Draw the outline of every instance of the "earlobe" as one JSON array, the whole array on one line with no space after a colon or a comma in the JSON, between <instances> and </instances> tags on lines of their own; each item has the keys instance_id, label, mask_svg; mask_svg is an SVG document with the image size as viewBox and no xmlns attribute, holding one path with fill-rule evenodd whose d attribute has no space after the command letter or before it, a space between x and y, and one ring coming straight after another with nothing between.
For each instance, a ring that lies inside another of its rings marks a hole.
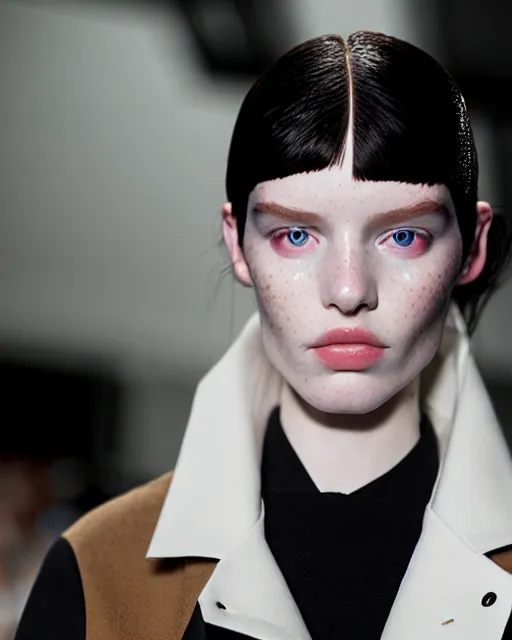
<instances>
[{"instance_id":1,"label":"earlobe","mask_svg":"<svg viewBox=\"0 0 512 640\"><path fill-rule=\"evenodd\" d=\"M230 202L224 204L222 208L223 230L223 235L225 243L230 255L234 274L237 280L245 286L252 286L252 282L248 266L239 243L236 219L232 214L232 207Z\"/></svg>"},{"instance_id":2,"label":"earlobe","mask_svg":"<svg viewBox=\"0 0 512 640\"><path fill-rule=\"evenodd\" d=\"M476 280L483 270L486 262L487 254L487 238L492 219L493 212L491 206L486 202L477 202L477 221L473 246L462 270L458 282L459 285L467 284Z\"/></svg>"}]
</instances>

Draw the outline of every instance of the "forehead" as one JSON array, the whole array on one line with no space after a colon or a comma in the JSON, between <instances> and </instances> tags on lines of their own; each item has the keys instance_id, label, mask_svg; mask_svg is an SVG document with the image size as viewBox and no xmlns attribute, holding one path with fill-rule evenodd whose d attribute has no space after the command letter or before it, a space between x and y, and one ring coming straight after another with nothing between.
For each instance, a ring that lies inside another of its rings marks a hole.
<instances>
[{"instance_id":1,"label":"forehead","mask_svg":"<svg viewBox=\"0 0 512 640\"><path fill-rule=\"evenodd\" d=\"M278 179L266 181L258 184L250 194L249 201L250 208L260 202L270 202L293 208L324 214L350 212L357 208L358 213L382 212L410 207L423 201L433 201L453 210L453 205L448 189L443 185L425 185L386 181L358 181L337 166L319 171L297 174Z\"/></svg>"}]
</instances>

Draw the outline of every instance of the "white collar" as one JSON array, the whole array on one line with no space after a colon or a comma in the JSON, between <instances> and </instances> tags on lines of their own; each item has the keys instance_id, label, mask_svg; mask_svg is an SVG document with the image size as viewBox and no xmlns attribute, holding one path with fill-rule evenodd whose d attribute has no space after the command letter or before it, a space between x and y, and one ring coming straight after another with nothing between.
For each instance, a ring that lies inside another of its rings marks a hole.
<instances>
[{"instance_id":1,"label":"white collar","mask_svg":"<svg viewBox=\"0 0 512 640\"><path fill-rule=\"evenodd\" d=\"M203 379L198 386L170 490L166 498L148 553L149 557L177 557L186 556L220 558L241 539L257 521L261 513L260 486L260 462L263 438L269 413L279 400L282 381L265 356L260 337L259 319L256 313L251 317L240 336L220 361ZM432 509L469 547L481 553L512 542L512 464L504 437L470 351L464 323L456 307L451 306L441 347L438 354L423 376L424 408L432 423L440 444L441 465L431 502Z\"/></svg>"}]
</instances>

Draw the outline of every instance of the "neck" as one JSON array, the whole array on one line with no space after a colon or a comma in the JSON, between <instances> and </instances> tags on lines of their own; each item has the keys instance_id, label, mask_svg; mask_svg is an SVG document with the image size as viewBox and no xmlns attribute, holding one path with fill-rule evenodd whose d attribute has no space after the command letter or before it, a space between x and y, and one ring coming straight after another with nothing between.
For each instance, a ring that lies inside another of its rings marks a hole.
<instances>
[{"instance_id":1,"label":"neck","mask_svg":"<svg viewBox=\"0 0 512 640\"><path fill-rule=\"evenodd\" d=\"M408 454L418 441L420 435L419 388L419 377L381 406L368 414L325 414L304 403L288 385L284 383L281 401L281 422L286 435L308 473L320 491L349 494L364 486L390 470Z\"/></svg>"}]
</instances>

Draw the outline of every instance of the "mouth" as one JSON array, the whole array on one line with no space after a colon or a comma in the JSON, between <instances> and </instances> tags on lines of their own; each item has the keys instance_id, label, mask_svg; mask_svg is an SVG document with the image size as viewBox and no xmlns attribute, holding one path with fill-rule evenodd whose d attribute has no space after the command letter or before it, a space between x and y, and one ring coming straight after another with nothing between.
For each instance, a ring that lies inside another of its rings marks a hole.
<instances>
[{"instance_id":1,"label":"mouth","mask_svg":"<svg viewBox=\"0 0 512 640\"><path fill-rule=\"evenodd\" d=\"M346 328L332 330L323 335L311 345L317 358L329 369L337 371L362 371L371 367L381 359L387 346L373 334L361 328Z\"/></svg>"}]
</instances>

